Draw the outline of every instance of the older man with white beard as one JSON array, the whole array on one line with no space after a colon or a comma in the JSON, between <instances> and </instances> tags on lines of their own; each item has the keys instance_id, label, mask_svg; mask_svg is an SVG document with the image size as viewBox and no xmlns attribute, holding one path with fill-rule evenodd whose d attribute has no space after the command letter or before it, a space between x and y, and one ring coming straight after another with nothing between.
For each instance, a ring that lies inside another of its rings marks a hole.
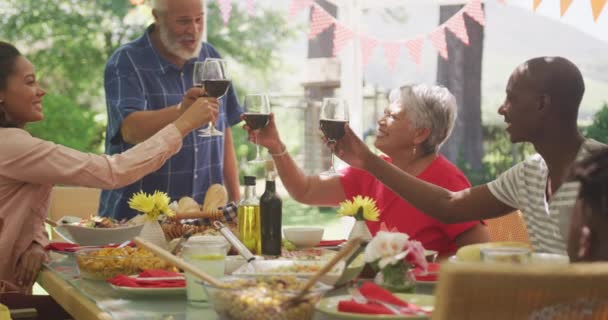
<instances>
[{"instance_id":1,"label":"older man with white beard","mask_svg":"<svg viewBox=\"0 0 608 320\"><path fill-rule=\"evenodd\" d=\"M177 118L202 92L200 88L193 87L193 69L195 61L203 61L207 58L220 58L219 53L209 44L202 41L204 25L204 0L152 0L154 22L141 37L120 47L110 58L106 66L104 80L108 118L106 137L106 153L111 154L119 153L146 139ZM220 111L215 126L225 134L218 137L199 137L195 131L184 139L182 150L167 161L163 167L131 185L120 189L102 191L100 205L100 215L120 219L133 217L136 213L126 204L132 194L141 190L151 193L156 190L165 191L173 199L189 195L201 203L209 186L215 183L222 183L227 187L230 199L237 201L239 197L237 164L230 127L240 122L241 108L232 86L226 95L220 99Z\"/></svg>"}]
</instances>

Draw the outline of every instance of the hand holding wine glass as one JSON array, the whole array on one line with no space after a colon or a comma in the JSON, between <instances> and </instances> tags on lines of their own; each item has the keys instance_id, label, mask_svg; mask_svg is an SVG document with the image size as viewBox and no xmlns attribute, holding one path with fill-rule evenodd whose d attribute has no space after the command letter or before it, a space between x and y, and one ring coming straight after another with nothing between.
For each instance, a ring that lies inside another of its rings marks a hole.
<instances>
[{"instance_id":1,"label":"hand holding wine glass","mask_svg":"<svg viewBox=\"0 0 608 320\"><path fill-rule=\"evenodd\" d=\"M268 124L270 116L270 101L268 96L264 94L254 94L245 96L245 107L246 111L242 116L242 118L250 129L254 131L255 137L254 143L256 144L256 158L248 162L253 163L263 163L265 160L261 158L260 153L259 146L257 142L257 137L260 129L264 128Z\"/></svg>"},{"instance_id":2,"label":"hand holding wine glass","mask_svg":"<svg viewBox=\"0 0 608 320\"><path fill-rule=\"evenodd\" d=\"M193 73L193 85L196 86L203 87L205 91L205 95L214 98L221 98L226 94L231 83L227 74L226 61L222 59L212 58L208 58L202 62L195 62ZM209 127L200 131L200 136L221 136L223 135L221 131L216 130L213 123L209 123Z\"/></svg>"},{"instance_id":3,"label":"hand holding wine glass","mask_svg":"<svg viewBox=\"0 0 608 320\"><path fill-rule=\"evenodd\" d=\"M243 127L248 133L248 140L251 142L264 147L267 148L270 153L280 153L283 147L274 119L274 113L270 112L268 120L269 119L267 124L264 128L255 130L253 129L246 123ZM241 115L241 119L245 120L243 115Z\"/></svg>"},{"instance_id":4,"label":"hand holding wine glass","mask_svg":"<svg viewBox=\"0 0 608 320\"><path fill-rule=\"evenodd\" d=\"M329 144L334 143L343 137L345 133L344 128L349 119L349 113L347 104L343 99L333 98L324 98L321 110L320 121L320 128ZM334 168L334 163L333 154L332 152L331 161L331 167L326 171L320 174L330 176L339 175Z\"/></svg>"}]
</instances>

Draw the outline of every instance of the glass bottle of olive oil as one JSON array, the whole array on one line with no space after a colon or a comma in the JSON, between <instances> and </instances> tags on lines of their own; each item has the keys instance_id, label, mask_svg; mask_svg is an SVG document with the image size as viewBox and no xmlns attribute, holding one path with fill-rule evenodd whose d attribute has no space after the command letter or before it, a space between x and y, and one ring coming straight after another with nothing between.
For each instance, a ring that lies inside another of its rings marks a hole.
<instances>
[{"instance_id":1,"label":"glass bottle of olive oil","mask_svg":"<svg viewBox=\"0 0 608 320\"><path fill-rule=\"evenodd\" d=\"M245 184L244 195L238 207L238 224L239 238L248 249L255 255L260 255L262 251L261 235L260 212L259 200L257 198L255 189L256 185L256 178L253 176L245 176L244 179Z\"/></svg>"}]
</instances>

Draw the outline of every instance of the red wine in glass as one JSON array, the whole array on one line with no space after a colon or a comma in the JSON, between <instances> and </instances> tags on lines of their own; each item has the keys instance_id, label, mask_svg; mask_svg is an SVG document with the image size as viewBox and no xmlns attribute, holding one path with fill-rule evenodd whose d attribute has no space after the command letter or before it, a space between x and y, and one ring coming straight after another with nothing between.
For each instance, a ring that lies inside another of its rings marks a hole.
<instances>
[{"instance_id":1,"label":"red wine in glass","mask_svg":"<svg viewBox=\"0 0 608 320\"><path fill-rule=\"evenodd\" d=\"M225 60L214 58L208 58L203 61L199 61L195 62L193 72L193 85L196 86L204 87L205 91L205 96L210 97L219 98L225 95L231 83L226 73L227 69ZM199 136L203 136L207 137L212 136L223 136L222 132L215 129L214 124L210 121L208 128L199 131Z\"/></svg>"},{"instance_id":2,"label":"red wine in glass","mask_svg":"<svg viewBox=\"0 0 608 320\"><path fill-rule=\"evenodd\" d=\"M243 114L243 117L247 125L253 130L255 130L263 128L268 124L269 118L269 114L257 113L249 113L247 112Z\"/></svg>"},{"instance_id":3,"label":"red wine in glass","mask_svg":"<svg viewBox=\"0 0 608 320\"><path fill-rule=\"evenodd\" d=\"M204 80L203 83L205 90L207 96L217 98L224 96L228 90L231 84L230 80Z\"/></svg>"},{"instance_id":4,"label":"red wine in glass","mask_svg":"<svg viewBox=\"0 0 608 320\"><path fill-rule=\"evenodd\" d=\"M327 139L335 141L343 137L345 133L344 126L349 121L343 120L338 120L320 119L320 128Z\"/></svg>"}]
</instances>

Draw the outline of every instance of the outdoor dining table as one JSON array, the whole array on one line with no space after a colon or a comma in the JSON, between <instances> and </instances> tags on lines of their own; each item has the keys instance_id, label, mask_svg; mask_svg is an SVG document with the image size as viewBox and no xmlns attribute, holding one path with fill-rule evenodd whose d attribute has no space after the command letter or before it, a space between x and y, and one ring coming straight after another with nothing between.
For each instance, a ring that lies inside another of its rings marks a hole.
<instances>
[{"instance_id":1,"label":"outdoor dining table","mask_svg":"<svg viewBox=\"0 0 608 320\"><path fill-rule=\"evenodd\" d=\"M126 320L131 319L144 320L148 319L163 320L199 319L212 320L219 319L212 306L206 303L198 305L189 304L185 295L164 295L160 296L148 295L133 295L120 292L114 289L106 281L97 281L80 278L75 258L71 255L61 255L53 253L49 262L45 265L37 281L61 306L77 320L99 319L104 320L111 319ZM317 311L314 316L313 320L331 320L332 318ZM337 290L333 294L344 294L345 290Z\"/></svg>"}]
</instances>

